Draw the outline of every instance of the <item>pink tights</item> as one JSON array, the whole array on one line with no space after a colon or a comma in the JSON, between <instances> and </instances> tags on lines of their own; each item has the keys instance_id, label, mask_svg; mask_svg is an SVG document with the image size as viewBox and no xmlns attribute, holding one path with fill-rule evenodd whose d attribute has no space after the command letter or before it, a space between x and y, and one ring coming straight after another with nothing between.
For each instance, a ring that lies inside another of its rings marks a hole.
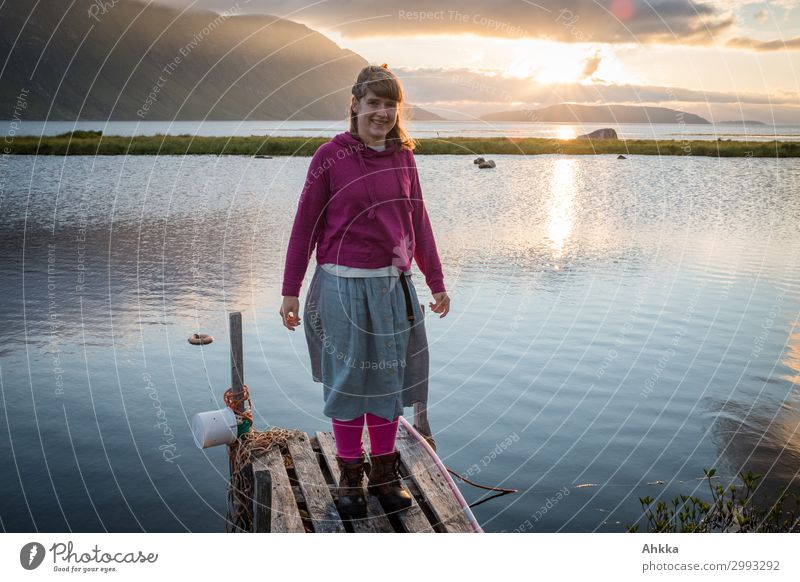
<instances>
[{"instance_id":1,"label":"pink tights","mask_svg":"<svg viewBox=\"0 0 800 582\"><path fill-rule=\"evenodd\" d=\"M382 455L394 452L399 416L390 421L370 413L367 413L351 420L332 419L332 423L337 453L346 463L359 459L364 452L362 445L362 437L365 417L370 440L371 455Z\"/></svg>"}]
</instances>

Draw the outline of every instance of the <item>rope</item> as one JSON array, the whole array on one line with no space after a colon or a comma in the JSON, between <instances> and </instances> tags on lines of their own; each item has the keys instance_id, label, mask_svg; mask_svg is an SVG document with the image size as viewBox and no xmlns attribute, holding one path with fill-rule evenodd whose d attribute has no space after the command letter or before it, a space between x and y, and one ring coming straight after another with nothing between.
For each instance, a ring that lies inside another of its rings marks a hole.
<instances>
[{"instance_id":1,"label":"rope","mask_svg":"<svg viewBox=\"0 0 800 582\"><path fill-rule=\"evenodd\" d=\"M448 467L446 467L449 473L467 483L473 486L484 489L492 491L496 491L504 493L515 493L519 491L516 489L509 489L497 487L492 487L478 484L464 477L458 473L454 471Z\"/></svg>"},{"instance_id":2,"label":"rope","mask_svg":"<svg viewBox=\"0 0 800 582\"><path fill-rule=\"evenodd\" d=\"M237 418L237 436L241 436L249 432L253 424L252 405L250 398L249 389L246 384L243 384L242 391L239 395L234 394L232 387L225 391L224 396L224 403L233 411ZM243 406L246 401L247 406ZM242 411L239 410L241 405Z\"/></svg>"},{"instance_id":3,"label":"rope","mask_svg":"<svg viewBox=\"0 0 800 582\"><path fill-rule=\"evenodd\" d=\"M518 489L510 489L481 485L470 480L448 467L443 462L443 465L450 474L475 487L492 491L497 491L501 494L517 493ZM434 451L436 453L436 443L432 435L427 434L430 429L426 422L423 427L417 427L416 425L412 425Z\"/></svg>"},{"instance_id":4,"label":"rope","mask_svg":"<svg viewBox=\"0 0 800 582\"><path fill-rule=\"evenodd\" d=\"M252 423L252 404L250 398L249 389L247 385L243 383L242 391L238 396L233 393L233 389L232 387L225 391L224 396L224 403L233 410L236 416L248 420ZM239 411L239 406L244 404L246 401L247 407L242 406L242 412Z\"/></svg>"},{"instance_id":5,"label":"rope","mask_svg":"<svg viewBox=\"0 0 800 582\"><path fill-rule=\"evenodd\" d=\"M252 504L254 480L252 473L252 459L256 456L263 455L271 448L277 446L286 449L289 439L298 437L304 433L296 429L288 429L273 427L266 431L250 430L239 436L237 440L228 447L230 464L231 477L228 488L228 510L226 522L226 532L240 531L253 532L253 511ZM282 455L286 464L288 455Z\"/></svg>"}]
</instances>

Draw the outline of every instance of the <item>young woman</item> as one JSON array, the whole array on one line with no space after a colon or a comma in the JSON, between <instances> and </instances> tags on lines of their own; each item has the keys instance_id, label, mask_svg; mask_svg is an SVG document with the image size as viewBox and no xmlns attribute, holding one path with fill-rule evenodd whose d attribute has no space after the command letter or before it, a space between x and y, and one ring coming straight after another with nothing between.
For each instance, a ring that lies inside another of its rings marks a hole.
<instances>
[{"instance_id":1,"label":"young woman","mask_svg":"<svg viewBox=\"0 0 800 582\"><path fill-rule=\"evenodd\" d=\"M286 256L280 313L285 327L293 331L299 323L299 291L315 246L317 262L304 307L304 327L311 361L313 381L323 383L324 414L331 418L341 476L338 489L340 511L352 517L362 517L367 513L361 478L367 471L369 492L378 496L386 511L402 510L411 504L411 496L400 484L395 443L399 415L416 401L426 402L428 389L428 349L422 312L410 271L412 257L418 264L435 299L428 307L441 318L448 313L450 303L428 215L424 205L413 153L414 144L405 131L399 115L404 93L398 78L384 65L364 67L352 88L349 132L341 133L320 147L313 156L295 216ZM366 461L361 441L365 421L370 439L370 459Z\"/></svg>"}]
</instances>

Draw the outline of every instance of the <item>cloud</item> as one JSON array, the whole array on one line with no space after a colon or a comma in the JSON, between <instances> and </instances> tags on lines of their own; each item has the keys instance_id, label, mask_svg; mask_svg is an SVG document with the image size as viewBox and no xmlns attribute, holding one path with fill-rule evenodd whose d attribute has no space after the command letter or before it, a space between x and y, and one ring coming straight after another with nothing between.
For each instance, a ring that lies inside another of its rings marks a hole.
<instances>
[{"instance_id":1,"label":"cloud","mask_svg":"<svg viewBox=\"0 0 800 582\"><path fill-rule=\"evenodd\" d=\"M773 115L781 122L796 122L800 117L796 94L788 92L774 92L768 95L748 92L700 91L676 87L624 84L586 84L576 83L544 85L505 75L494 69L401 68L393 69L403 82L407 95L414 104L449 118L476 117L490 112L537 108L560 103L656 105L689 111L707 117L736 117L736 112L747 112L749 116L769 122Z\"/></svg>"},{"instance_id":2,"label":"cloud","mask_svg":"<svg viewBox=\"0 0 800 582\"><path fill-rule=\"evenodd\" d=\"M753 19L758 22L764 22L768 19L769 15L769 14L767 10L760 10L753 15Z\"/></svg>"},{"instance_id":3,"label":"cloud","mask_svg":"<svg viewBox=\"0 0 800 582\"><path fill-rule=\"evenodd\" d=\"M786 40L780 39L769 41L763 41L746 37L736 37L726 41L726 46L732 48L738 48L759 51L795 50L800 48L800 37L791 38Z\"/></svg>"},{"instance_id":4,"label":"cloud","mask_svg":"<svg viewBox=\"0 0 800 582\"><path fill-rule=\"evenodd\" d=\"M733 24L733 17L717 4L695 0L617 0L602 3L583 0L498 0L492 3L481 0L442 0L434 4L424 0L388 0L381 2L366 0L310 2L306 0L251 0L245 6L238 0L157 0L164 4L183 7L193 2L196 9L226 10L238 4L244 13L268 13L304 23L310 26L338 32L344 38L457 34L472 34L488 37L517 38L541 38L569 42L713 44L715 37L730 30Z\"/></svg>"},{"instance_id":5,"label":"cloud","mask_svg":"<svg viewBox=\"0 0 800 582\"><path fill-rule=\"evenodd\" d=\"M585 63L584 68L582 72L583 78L589 78L596 73L598 69L601 62L602 58L599 52L593 56L587 59Z\"/></svg>"},{"instance_id":6,"label":"cloud","mask_svg":"<svg viewBox=\"0 0 800 582\"><path fill-rule=\"evenodd\" d=\"M630 103L650 103L671 101L712 103L797 104L796 93L778 91L768 94L744 92L704 91L682 88L652 85L614 84L591 84L573 83L546 85L523 80L516 77L503 75L500 71L490 69L448 68L418 68L398 67L392 69L401 79L410 98L418 105L434 103L440 101L457 102L492 102L502 104L509 110L515 105L547 105L568 101L587 103L621 102Z\"/></svg>"}]
</instances>

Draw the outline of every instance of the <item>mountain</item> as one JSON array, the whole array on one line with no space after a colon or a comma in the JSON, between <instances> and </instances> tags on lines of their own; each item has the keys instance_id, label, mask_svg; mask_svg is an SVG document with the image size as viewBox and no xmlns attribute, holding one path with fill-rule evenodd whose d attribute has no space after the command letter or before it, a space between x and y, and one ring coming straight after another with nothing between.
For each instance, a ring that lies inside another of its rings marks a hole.
<instances>
[{"instance_id":1,"label":"mountain","mask_svg":"<svg viewBox=\"0 0 800 582\"><path fill-rule=\"evenodd\" d=\"M710 124L708 120L693 114L661 107L610 105L595 106L571 104L566 103L533 110L509 111L498 112L482 116L481 120L500 122L522 122L526 121L543 122L602 123L641 123L664 124L674 123L697 124Z\"/></svg>"},{"instance_id":2,"label":"mountain","mask_svg":"<svg viewBox=\"0 0 800 582\"><path fill-rule=\"evenodd\" d=\"M413 105L409 105L408 116L412 121L445 121L447 119L437 114L422 108Z\"/></svg>"},{"instance_id":3,"label":"mountain","mask_svg":"<svg viewBox=\"0 0 800 582\"><path fill-rule=\"evenodd\" d=\"M267 15L189 11L184 13L164 5L136 0L101 2L97 0L49 0L35 4L21 0L7 0L0 5L0 52L6 65L0 72L0 98L4 104L18 103L13 112L21 111L23 119L76 120L242 120L339 120L346 116L351 84L361 68L369 64L356 53L341 48L321 34L301 24ZM423 120L439 118L434 113L416 109L414 117ZM9 110L0 115L11 119Z\"/></svg>"}]
</instances>

